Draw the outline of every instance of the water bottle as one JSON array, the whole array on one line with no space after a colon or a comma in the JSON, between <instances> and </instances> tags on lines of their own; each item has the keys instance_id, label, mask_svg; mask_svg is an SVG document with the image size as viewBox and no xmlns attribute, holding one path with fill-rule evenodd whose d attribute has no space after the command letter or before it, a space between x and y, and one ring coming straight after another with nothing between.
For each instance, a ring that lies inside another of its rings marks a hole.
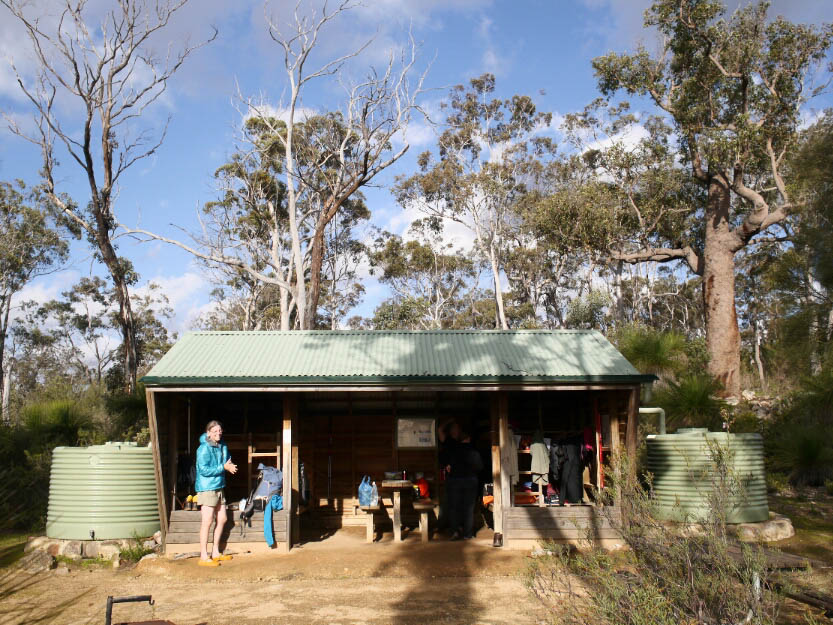
<instances>
[{"instance_id":1,"label":"water bottle","mask_svg":"<svg viewBox=\"0 0 833 625\"><path fill-rule=\"evenodd\" d=\"M379 499L378 494L378 490L375 481L372 484L371 494L370 501L370 506L373 507L378 506Z\"/></svg>"}]
</instances>

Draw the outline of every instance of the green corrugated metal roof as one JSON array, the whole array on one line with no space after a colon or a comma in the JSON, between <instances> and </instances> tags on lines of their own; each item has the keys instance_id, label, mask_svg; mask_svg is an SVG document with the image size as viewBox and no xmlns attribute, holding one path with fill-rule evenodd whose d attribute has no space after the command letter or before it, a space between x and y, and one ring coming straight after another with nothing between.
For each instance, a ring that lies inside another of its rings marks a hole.
<instances>
[{"instance_id":1,"label":"green corrugated metal roof","mask_svg":"<svg viewBox=\"0 0 833 625\"><path fill-rule=\"evenodd\" d=\"M143 379L146 385L228 385L361 385L439 383L572 383L576 382L637 383L654 379L639 373L598 331L570 331L519 330L515 331L302 331L280 332L196 332L185 334Z\"/></svg>"}]
</instances>

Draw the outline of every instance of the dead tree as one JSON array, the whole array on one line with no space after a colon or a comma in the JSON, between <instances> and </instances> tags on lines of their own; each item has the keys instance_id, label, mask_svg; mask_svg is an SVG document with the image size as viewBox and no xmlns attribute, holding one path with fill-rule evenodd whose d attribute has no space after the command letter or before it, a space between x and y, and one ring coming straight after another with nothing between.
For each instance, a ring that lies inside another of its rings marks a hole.
<instances>
[{"instance_id":1,"label":"dead tree","mask_svg":"<svg viewBox=\"0 0 833 625\"><path fill-rule=\"evenodd\" d=\"M96 257L106 266L114 285L119 304L118 321L122 336L123 364L128 392L135 390L138 369L135 325L129 297L129 286L135 278L129 261L118 255L113 241L117 223L114 208L122 175L137 162L154 154L164 142L168 123L158 134L141 125L142 115L166 90L168 81L194 51L212 41L218 33L215 29L209 38L195 45L187 44L158 57L154 50L154 41L188 0L119 0L95 25L90 17L86 0L66 0L56 21L32 16L23 0L0 0L1 4L24 26L37 64L36 78L32 81L15 70L19 86L34 107L38 129L30 134L12 121L10 125L13 132L37 145L42 150L44 186L49 199L88 239ZM89 185L90 201L75 204L56 188L57 160L55 154L56 142L83 171Z\"/></svg>"}]
</instances>

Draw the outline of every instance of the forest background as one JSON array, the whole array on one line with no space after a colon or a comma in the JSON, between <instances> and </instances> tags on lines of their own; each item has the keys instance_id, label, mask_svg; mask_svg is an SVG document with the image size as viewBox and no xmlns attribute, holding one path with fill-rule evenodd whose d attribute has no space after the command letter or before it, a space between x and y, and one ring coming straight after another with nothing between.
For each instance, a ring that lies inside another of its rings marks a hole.
<instances>
[{"instance_id":1,"label":"forest background","mask_svg":"<svg viewBox=\"0 0 833 625\"><path fill-rule=\"evenodd\" d=\"M184 330L593 328L604 332L640 370L660 376L653 401L667 409L670 424L765 433L772 479L819 486L833 478L833 358L833 259L828 241L833 208L833 113L828 112L832 31L822 3L742 4L739 8L705 0L576 4L573 15L530 2L540 21L487 2L427 3L419 13L405 3L306 3L231 10L217 3L106 1L43 5L0 0L8 65L0 77L0 102L7 124L0 173L0 382L4 500L19 502L0 523L27 528L43 523L51 448L121 439L148 440L141 378ZM551 50L533 20L562 34ZM256 69L234 66L248 55Z\"/></svg>"}]
</instances>

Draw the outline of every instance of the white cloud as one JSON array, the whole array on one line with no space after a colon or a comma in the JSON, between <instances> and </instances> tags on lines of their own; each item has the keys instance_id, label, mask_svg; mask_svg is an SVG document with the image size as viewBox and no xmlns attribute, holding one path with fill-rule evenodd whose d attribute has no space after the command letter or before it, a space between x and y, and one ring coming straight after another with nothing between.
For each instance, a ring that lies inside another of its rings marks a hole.
<instances>
[{"instance_id":1,"label":"white cloud","mask_svg":"<svg viewBox=\"0 0 833 625\"><path fill-rule=\"evenodd\" d=\"M42 304L60 297L62 291L66 290L80 278L80 273L74 270L69 270L58 273L40 277L26 285L22 290L15 294L12 300L12 307L14 308L20 305L24 302L33 301Z\"/></svg>"},{"instance_id":2,"label":"white cloud","mask_svg":"<svg viewBox=\"0 0 833 625\"><path fill-rule=\"evenodd\" d=\"M824 117L824 110L813 108L805 108L801 110L799 128L802 130L808 128L816 123Z\"/></svg>"},{"instance_id":3,"label":"white cloud","mask_svg":"<svg viewBox=\"0 0 833 625\"><path fill-rule=\"evenodd\" d=\"M168 302L174 313L174 319L168 324L174 331L181 332L187 328L189 322L199 315L201 310L205 307L207 296L210 290L210 283L204 274L189 270L179 275L158 275L149 279L145 285L134 290L134 295L143 296L149 293L149 284L153 283L160 287L160 291L168 298Z\"/></svg>"},{"instance_id":4,"label":"white cloud","mask_svg":"<svg viewBox=\"0 0 833 625\"><path fill-rule=\"evenodd\" d=\"M616 135L595 141L591 142L586 146L586 150L604 150L616 144L622 144L626 151L631 151L637 147L640 142L650 136L645 127L639 124L628 125L628 127Z\"/></svg>"}]
</instances>

